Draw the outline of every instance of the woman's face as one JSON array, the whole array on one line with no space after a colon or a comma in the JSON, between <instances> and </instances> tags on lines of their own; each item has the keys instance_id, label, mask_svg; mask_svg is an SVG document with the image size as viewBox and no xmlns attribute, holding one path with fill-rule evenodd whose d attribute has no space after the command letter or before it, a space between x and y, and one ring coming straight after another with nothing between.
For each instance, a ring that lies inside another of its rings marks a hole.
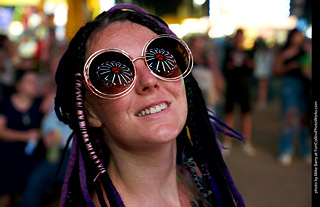
<instances>
[{"instance_id":1,"label":"woman's face","mask_svg":"<svg viewBox=\"0 0 320 207\"><path fill-rule=\"evenodd\" d=\"M132 91L125 96L121 98L113 100L108 100L96 97L87 87L85 105L91 109L87 111L89 124L94 127L101 127L109 145L113 143L125 147L137 148L155 146L172 141L178 136L184 126L187 115L187 104L184 83L182 80L169 82L158 79L151 73L145 64L144 59L139 59L134 62L137 72L137 78L135 86ZM124 50L133 58L140 56L146 42L152 37L157 34L141 25L127 21L113 23L90 39L87 45L87 50L86 57L88 57L97 50L105 48L116 48ZM152 111L162 109L154 114L139 116L147 110Z\"/></svg>"}]
</instances>

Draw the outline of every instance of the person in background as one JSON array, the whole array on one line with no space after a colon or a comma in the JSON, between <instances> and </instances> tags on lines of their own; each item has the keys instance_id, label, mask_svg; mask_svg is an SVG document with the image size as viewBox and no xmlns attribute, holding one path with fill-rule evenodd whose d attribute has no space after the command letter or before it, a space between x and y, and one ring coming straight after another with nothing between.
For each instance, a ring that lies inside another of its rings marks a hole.
<instances>
[{"instance_id":1,"label":"person in background","mask_svg":"<svg viewBox=\"0 0 320 207\"><path fill-rule=\"evenodd\" d=\"M262 38L258 38L255 43L254 48L254 59L255 65L253 73L254 77L257 79L258 85L258 94L257 98L258 108L262 109L266 107L267 103L268 93L269 81L272 74L272 67L274 56L273 52L268 48L265 42Z\"/></svg>"},{"instance_id":2,"label":"person in background","mask_svg":"<svg viewBox=\"0 0 320 207\"><path fill-rule=\"evenodd\" d=\"M308 105L308 101L310 100L311 84L310 74L304 70L304 59L307 53L304 47L304 37L302 32L296 29L293 30L289 31L287 41L277 54L276 53L273 69L274 75L282 77L281 97L282 105L282 119L281 134L279 146L279 153L278 162L285 166L289 166L292 162L292 158L294 153L294 137L299 136L299 145L301 154L304 160L311 164L310 139L310 119Z\"/></svg>"},{"instance_id":3,"label":"person in background","mask_svg":"<svg viewBox=\"0 0 320 207\"><path fill-rule=\"evenodd\" d=\"M0 165L2 166L0 172L0 206L5 207L9 206L13 202L12 199L21 194L23 190L29 175L36 166L41 158L41 156L36 153L37 144L40 138L40 128L41 120L43 116L43 112L40 110L42 99L38 97L38 76L36 72L19 70L17 72L17 76L15 86L15 92L7 99L0 104Z\"/></svg>"},{"instance_id":4,"label":"person in background","mask_svg":"<svg viewBox=\"0 0 320 207\"><path fill-rule=\"evenodd\" d=\"M43 199L45 194L49 192L50 189L56 189L57 187L62 185L65 175L67 168L71 145L67 141L72 132L70 128L66 125L59 121L55 113L54 108L52 103L52 108L44 117L42 121L41 129L41 133L43 138L44 145L46 149L46 156L32 172L29 178L26 186L19 202L19 206L24 207L38 207L42 206L46 201ZM65 157L63 157L63 151L65 146L68 148L66 152ZM62 160L63 158L61 166L59 167L61 158Z\"/></svg>"},{"instance_id":5,"label":"person in background","mask_svg":"<svg viewBox=\"0 0 320 207\"><path fill-rule=\"evenodd\" d=\"M208 108L216 112L216 107L220 100L223 86L223 77L219 69L215 67L216 65L216 58L214 52L213 44L208 42L207 38L204 36L200 36L198 35L191 38L190 43L190 48L193 54L194 60L194 66L192 72L194 76L197 81L205 99Z\"/></svg>"},{"instance_id":6,"label":"person in background","mask_svg":"<svg viewBox=\"0 0 320 207\"><path fill-rule=\"evenodd\" d=\"M44 99L41 109L44 111L48 111L42 121L41 128L41 133L46 151L46 156L32 172L25 189L21 197L19 204L22 207L35 207L42 206L45 202L43 198L50 190L55 189L61 185L64 179L70 153L70 146L67 141L72 132L69 127L58 120L54 110L54 100L56 89L56 87L54 79L55 73L62 55L65 51L67 45L63 42L52 42L50 49L46 48L50 51L46 51L50 57L44 65L46 65L46 69L41 77L42 86L40 91L43 95ZM59 169L60 160L62 159L64 146L68 144L64 160ZM56 178L55 176L58 170L60 170ZM47 109L50 102L50 106L49 110Z\"/></svg>"},{"instance_id":7,"label":"person in background","mask_svg":"<svg viewBox=\"0 0 320 207\"><path fill-rule=\"evenodd\" d=\"M250 100L251 102L250 89L250 80L251 76L254 66L254 62L253 57L251 53L245 50L243 42L244 42L244 32L242 29L238 29L233 39L231 46L227 48L225 57L224 66L224 72L226 83L225 110L225 121L228 126L233 127L235 120L235 113L234 108L236 104L240 104L241 110L241 116L242 134L246 139L246 143L244 146L244 152L249 156L253 156L257 153L251 142L252 128L251 107ZM232 140L225 135L223 144L225 148L224 153L227 156L230 152L232 144Z\"/></svg>"}]
</instances>

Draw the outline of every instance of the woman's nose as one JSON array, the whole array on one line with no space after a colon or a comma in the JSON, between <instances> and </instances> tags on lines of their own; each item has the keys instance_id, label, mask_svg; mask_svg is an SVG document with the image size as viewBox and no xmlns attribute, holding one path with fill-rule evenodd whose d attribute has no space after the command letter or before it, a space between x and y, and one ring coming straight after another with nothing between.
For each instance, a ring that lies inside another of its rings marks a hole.
<instances>
[{"instance_id":1,"label":"woman's nose","mask_svg":"<svg viewBox=\"0 0 320 207\"><path fill-rule=\"evenodd\" d=\"M155 76L154 76L146 65L145 60L143 59L139 59L134 62L136 68L137 76L137 81L135 87L136 92L140 94L147 94L152 92L157 89L158 89L159 85L159 79Z\"/></svg>"}]
</instances>

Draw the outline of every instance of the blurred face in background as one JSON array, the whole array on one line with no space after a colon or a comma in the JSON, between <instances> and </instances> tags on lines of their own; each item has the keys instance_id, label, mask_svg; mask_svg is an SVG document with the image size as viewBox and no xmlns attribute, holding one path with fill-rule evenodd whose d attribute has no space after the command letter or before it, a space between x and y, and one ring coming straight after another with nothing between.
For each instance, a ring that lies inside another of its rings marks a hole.
<instances>
[{"instance_id":1,"label":"blurred face in background","mask_svg":"<svg viewBox=\"0 0 320 207\"><path fill-rule=\"evenodd\" d=\"M303 44L304 38L303 33L300 31L295 31L292 35L290 40L290 44L294 46L301 46Z\"/></svg>"},{"instance_id":2,"label":"blurred face in background","mask_svg":"<svg viewBox=\"0 0 320 207\"><path fill-rule=\"evenodd\" d=\"M236 32L236 34L234 38L235 46L237 49L241 49L243 48L244 36L243 32L244 31L240 30Z\"/></svg>"},{"instance_id":3,"label":"blurred face in background","mask_svg":"<svg viewBox=\"0 0 320 207\"><path fill-rule=\"evenodd\" d=\"M38 94L38 76L36 72L29 71L31 72L25 72L21 78L16 84L16 87L17 93L22 94L31 98L35 98Z\"/></svg>"}]
</instances>

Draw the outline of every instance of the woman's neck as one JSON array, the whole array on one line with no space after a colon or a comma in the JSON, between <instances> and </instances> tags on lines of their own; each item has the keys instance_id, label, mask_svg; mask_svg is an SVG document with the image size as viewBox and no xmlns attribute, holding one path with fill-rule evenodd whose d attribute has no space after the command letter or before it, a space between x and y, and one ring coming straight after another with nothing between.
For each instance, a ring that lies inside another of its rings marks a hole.
<instances>
[{"instance_id":1,"label":"woman's neck","mask_svg":"<svg viewBox=\"0 0 320 207\"><path fill-rule=\"evenodd\" d=\"M176 143L174 140L173 142L161 145L157 145L156 147L142 151L129 151L116 147L112 147L111 158L108 168L108 172L115 186L123 199L124 202L130 204L137 204L145 206L180 206L176 176Z\"/></svg>"}]
</instances>

